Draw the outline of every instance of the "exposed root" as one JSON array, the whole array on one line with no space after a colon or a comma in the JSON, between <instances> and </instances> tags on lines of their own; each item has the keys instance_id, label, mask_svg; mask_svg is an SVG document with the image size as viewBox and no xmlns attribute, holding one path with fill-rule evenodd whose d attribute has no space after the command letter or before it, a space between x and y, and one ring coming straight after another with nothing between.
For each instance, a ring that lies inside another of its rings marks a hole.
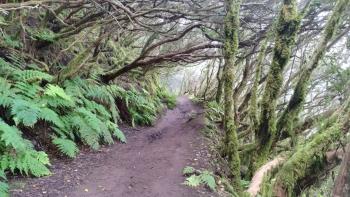
<instances>
[{"instance_id":1,"label":"exposed root","mask_svg":"<svg viewBox=\"0 0 350 197\"><path fill-rule=\"evenodd\" d=\"M251 183L249 187L246 191L248 193L253 197L254 197L259 193L261 185L263 182L264 176L269 172L280 165L285 159L285 158L279 156L274 159L270 161L258 169L252 179Z\"/></svg>"}]
</instances>

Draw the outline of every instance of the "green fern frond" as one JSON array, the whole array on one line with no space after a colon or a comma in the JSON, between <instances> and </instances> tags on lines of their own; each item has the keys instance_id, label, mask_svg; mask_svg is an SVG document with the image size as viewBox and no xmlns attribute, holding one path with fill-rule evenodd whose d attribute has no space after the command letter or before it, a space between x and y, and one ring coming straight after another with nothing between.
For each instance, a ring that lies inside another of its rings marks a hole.
<instances>
[{"instance_id":1,"label":"green fern frond","mask_svg":"<svg viewBox=\"0 0 350 197\"><path fill-rule=\"evenodd\" d=\"M3 40L3 44L8 47L13 48L18 48L22 47L22 44L20 40L19 41L17 36L17 38L9 35L2 31L1 41L2 40ZM8 25L8 23L4 22L1 20L0 21L0 25ZM1 15L0 17L2 17Z\"/></svg>"},{"instance_id":2,"label":"green fern frond","mask_svg":"<svg viewBox=\"0 0 350 197\"><path fill-rule=\"evenodd\" d=\"M11 51L8 55L7 57L10 59L11 63L11 65L12 65L17 68L22 69L24 69L24 67L26 63L23 57L19 52Z\"/></svg>"},{"instance_id":3,"label":"green fern frond","mask_svg":"<svg viewBox=\"0 0 350 197\"><path fill-rule=\"evenodd\" d=\"M98 133L99 133L100 129L100 125L102 125L103 124L100 119L96 118L98 117L90 111L89 111L85 108L81 108L83 107L76 109L76 112L79 113L89 127Z\"/></svg>"},{"instance_id":4,"label":"green fern frond","mask_svg":"<svg viewBox=\"0 0 350 197\"><path fill-rule=\"evenodd\" d=\"M74 158L77 154L79 151L79 150L76 144L72 140L60 138L54 138L52 142L52 143L56 145L59 150L64 154L71 158Z\"/></svg>"},{"instance_id":5,"label":"green fern frond","mask_svg":"<svg viewBox=\"0 0 350 197\"><path fill-rule=\"evenodd\" d=\"M217 188L216 182L214 177L210 172L206 171L205 171L203 172L202 172L200 176L201 182L209 187L212 191L216 191L216 186Z\"/></svg>"},{"instance_id":6,"label":"green fern frond","mask_svg":"<svg viewBox=\"0 0 350 197\"><path fill-rule=\"evenodd\" d=\"M84 98L81 100L83 100L85 108L89 110L90 111L94 112L94 113L99 115L102 119L107 120L111 119L111 115L106 109L104 106L97 103L93 101L88 100Z\"/></svg>"},{"instance_id":7,"label":"green fern frond","mask_svg":"<svg viewBox=\"0 0 350 197\"><path fill-rule=\"evenodd\" d=\"M1 77L0 78L0 106L6 107L10 107L12 100L11 96L12 97L14 96L14 92L11 89L11 84L5 79Z\"/></svg>"},{"instance_id":8,"label":"green fern frond","mask_svg":"<svg viewBox=\"0 0 350 197\"><path fill-rule=\"evenodd\" d=\"M191 175L190 177L186 178L185 182L183 183L186 185L192 187L196 187L200 185L201 183L201 177L196 175Z\"/></svg>"},{"instance_id":9,"label":"green fern frond","mask_svg":"<svg viewBox=\"0 0 350 197\"><path fill-rule=\"evenodd\" d=\"M55 41L56 34L49 29L43 28L28 28L27 31L29 32L32 39L37 40L44 41L52 43Z\"/></svg>"},{"instance_id":10,"label":"green fern frond","mask_svg":"<svg viewBox=\"0 0 350 197\"><path fill-rule=\"evenodd\" d=\"M1 120L0 121L0 133L1 141L4 142L5 146L14 148L15 150L20 151L24 151L29 147L27 147L24 139L22 138L21 133L16 127L10 126Z\"/></svg>"},{"instance_id":11,"label":"green fern frond","mask_svg":"<svg viewBox=\"0 0 350 197\"><path fill-rule=\"evenodd\" d=\"M4 197L8 197L9 195L9 187L7 183L7 179L5 174L3 170L1 168L0 171L0 196Z\"/></svg>"},{"instance_id":12,"label":"green fern frond","mask_svg":"<svg viewBox=\"0 0 350 197\"><path fill-rule=\"evenodd\" d=\"M185 182L183 184L188 185L186 186L196 187L200 185L201 184L203 184L210 188L212 191L216 191L216 187L217 187L215 179L212 173L206 170L204 171L197 170L192 167L188 166L183 169L183 175L188 175L192 174L190 177L186 178ZM198 173L196 174L193 173ZM197 175L198 174L200 175Z\"/></svg>"},{"instance_id":13,"label":"green fern frond","mask_svg":"<svg viewBox=\"0 0 350 197\"><path fill-rule=\"evenodd\" d=\"M18 69L16 68L10 63L6 61L2 58L0 56L0 71L3 71L0 73L3 77L5 73L5 77L7 73L8 74L9 71L14 71Z\"/></svg>"},{"instance_id":14,"label":"green fern frond","mask_svg":"<svg viewBox=\"0 0 350 197\"><path fill-rule=\"evenodd\" d=\"M38 115L38 119L45 120L45 121L53 123L55 126L60 127L64 127L64 124L57 113L54 111L48 108L44 107L42 107L39 112Z\"/></svg>"},{"instance_id":15,"label":"green fern frond","mask_svg":"<svg viewBox=\"0 0 350 197\"><path fill-rule=\"evenodd\" d=\"M23 174L27 175L31 174L37 177L46 176L51 174L49 170L49 169L45 166L50 165L48 157L46 153L41 151L28 150L26 151L15 155L9 154L5 154L1 156L0 157L1 168L5 170L8 169L12 171L13 173L16 169L18 170Z\"/></svg>"},{"instance_id":16,"label":"green fern frond","mask_svg":"<svg viewBox=\"0 0 350 197\"><path fill-rule=\"evenodd\" d=\"M69 119L69 124L71 128L77 130L78 134L83 142L88 145L93 149L96 150L100 147L99 142L99 140L100 134L98 133L93 129L90 126L82 116L78 114L76 114L65 117Z\"/></svg>"},{"instance_id":17,"label":"green fern frond","mask_svg":"<svg viewBox=\"0 0 350 197\"><path fill-rule=\"evenodd\" d=\"M108 121L107 124L107 126L112 133L114 137L115 137L122 142L124 143L128 142L126 140L126 138L124 134L118 127L115 123Z\"/></svg>"},{"instance_id":18,"label":"green fern frond","mask_svg":"<svg viewBox=\"0 0 350 197\"><path fill-rule=\"evenodd\" d=\"M68 101L72 102L72 97L66 94L66 92L61 87L54 85L49 84L46 88L44 92L45 95L48 95L54 97L59 97Z\"/></svg>"},{"instance_id":19,"label":"green fern frond","mask_svg":"<svg viewBox=\"0 0 350 197\"><path fill-rule=\"evenodd\" d=\"M111 134L109 130L105 124L101 124L100 129L100 134L102 141L103 142L109 145L113 144L114 142Z\"/></svg>"},{"instance_id":20,"label":"green fern frond","mask_svg":"<svg viewBox=\"0 0 350 197\"><path fill-rule=\"evenodd\" d=\"M30 84L26 82L18 81L14 84L14 90L16 93L17 97L22 96L26 97L26 99L34 100L38 98L38 95L39 91L42 91L42 89L39 85L35 84Z\"/></svg>"},{"instance_id":21,"label":"green fern frond","mask_svg":"<svg viewBox=\"0 0 350 197\"><path fill-rule=\"evenodd\" d=\"M0 196L4 197L8 197L9 195L9 187L7 183L3 181L0 181Z\"/></svg>"},{"instance_id":22,"label":"green fern frond","mask_svg":"<svg viewBox=\"0 0 350 197\"><path fill-rule=\"evenodd\" d=\"M52 76L46 73L40 71L34 70L16 70L14 73L14 80L17 80L30 82L46 80L46 81L50 81L54 78Z\"/></svg>"},{"instance_id":23,"label":"green fern frond","mask_svg":"<svg viewBox=\"0 0 350 197\"><path fill-rule=\"evenodd\" d=\"M23 125L31 127L33 127L36 122L38 121L38 117L40 112L40 108L32 103L29 102L24 100L19 99L15 99L11 107L11 113L14 117L13 118L17 126L19 123L23 123Z\"/></svg>"},{"instance_id":24,"label":"green fern frond","mask_svg":"<svg viewBox=\"0 0 350 197\"><path fill-rule=\"evenodd\" d=\"M193 174L195 171L195 169L194 168L190 166L186 166L183 170L182 174L183 172L183 175Z\"/></svg>"}]
</instances>

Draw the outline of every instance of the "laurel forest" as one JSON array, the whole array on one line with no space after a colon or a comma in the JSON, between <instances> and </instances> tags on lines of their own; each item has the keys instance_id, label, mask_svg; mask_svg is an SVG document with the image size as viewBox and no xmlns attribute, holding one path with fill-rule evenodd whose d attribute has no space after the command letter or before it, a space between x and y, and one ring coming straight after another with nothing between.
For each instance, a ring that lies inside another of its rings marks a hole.
<instances>
[{"instance_id":1,"label":"laurel forest","mask_svg":"<svg viewBox=\"0 0 350 197\"><path fill-rule=\"evenodd\" d=\"M173 165L164 164L156 159L173 185L180 191L168 196L347 196L350 192L350 18L350 0L173 0L76 0L72 1L50 0L5 0L0 3L0 196L45 196L46 192L38 194L30 193L30 181L43 177L42 182L49 182L57 172L55 166L64 161L69 166L82 155L99 154L105 149L115 147L116 154L122 155L135 149L141 155L148 157L145 145L137 146L135 140L129 143L128 137L142 140L142 133L146 133L151 146L156 146L155 150L167 150L166 142L156 145L155 140L185 141L189 138L196 142L196 136L205 139L203 150L207 151L211 159L197 158L200 162L207 163L205 168L186 166L185 162ZM173 160L184 161L201 142L192 146L183 145L180 156ZM172 166L185 181L175 184L167 170ZM29 180L21 194L12 183L17 179ZM89 196L119 196L106 190ZM162 194L158 187L141 186L155 193ZM97 161L95 165L108 166L111 162ZM186 193L203 187L204 193ZM175 150L169 150L164 157L172 157ZM139 165L147 166L150 161L143 159ZM154 173L151 168L142 172L148 175ZM122 196L139 196L143 193L131 193ZM115 163L110 169L117 170L119 164ZM128 177L114 177L121 180Z\"/></svg>"}]
</instances>

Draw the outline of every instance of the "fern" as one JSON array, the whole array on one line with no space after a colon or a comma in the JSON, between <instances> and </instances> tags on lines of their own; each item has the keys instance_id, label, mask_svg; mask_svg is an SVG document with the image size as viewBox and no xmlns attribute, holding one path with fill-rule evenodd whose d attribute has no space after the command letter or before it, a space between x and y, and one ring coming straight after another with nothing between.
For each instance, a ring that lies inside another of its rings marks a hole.
<instances>
[{"instance_id":1,"label":"fern","mask_svg":"<svg viewBox=\"0 0 350 197\"><path fill-rule=\"evenodd\" d=\"M0 134L1 140L5 145L5 146L14 148L16 150L22 152L26 150L28 146L26 144L25 140L21 137L21 133L16 127L10 126L1 120L0 121Z\"/></svg>"},{"instance_id":2,"label":"fern","mask_svg":"<svg viewBox=\"0 0 350 197\"><path fill-rule=\"evenodd\" d=\"M79 78L74 78L76 79L66 81L65 84L68 93L80 98L88 98L104 105L107 106L110 112L115 123L119 120L120 120L119 114L117 108L115 104L115 98L122 95L125 91L125 90L115 85L102 85L95 82L92 82L88 80L83 80Z\"/></svg>"},{"instance_id":3,"label":"fern","mask_svg":"<svg viewBox=\"0 0 350 197\"><path fill-rule=\"evenodd\" d=\"M186 185L192 187L196 187L200 185L201 183L201 177L196 175L191 175L190 177L186 178L185 182L183 183Z\"/></svg>"},{"instance_id":4,"label":"fern","mask_svg":"<svg viewBox=\"0 0 350 197\"><path fill-rule=\"evenodd\" d=\"M100 147L99 142L99 138L100 136L98 132L91 128L87 121L81 114L75 113L67 117L66 118L66 124L67 122L73 131L77 131L77 134L85 144L89 145L91 148L96 150L97 149Z\"/></svg>"},{"instance_id":5,"label":"fern","mask_svg":"<svg viewBox=\"0 0 350 197\"><path fill-rule=\"evenodd\" d=\"M28 100L33 100L38 98L38 94L41 90L42 92L42 88L36 84L30 84L26 82L19 81L14 84L14 91L15 91L18 98L22 98Z\"/></svg>"},{"instance_id":6,"label":"fern","mask_svg":"<svg viewBox=\"0 0 350 197\"><path fill-rule=\"evenodd\" d=\"M3 32L2 31L3 35L1 36L4 42L5 46L13 48L20 48L22 45L22 43L18 40L14 38L13 37L8 35ZM0 24L4 24L2 23L0 22Z\"/></svg>"},{"instance_id":7,"label":"fern","mask_svg":"<svg viewBox=\"0 0 350 197\"><path fill-rule=\"evenodd\" d=\"M128 142L126 140L126 138L124 134L118 127L115 123L108 121L107 124L108 129L112 132L113 136L115 137L122 142L124 143Z\"/></svg>"},{"instance_id":8,"label":"fern","mask_svg":"<svg viewBox=\"0 0 350 197\"><path fill-rule=\"evenodd\" d=\"M13 115L13 119L17 125L22 122L24 126L32 127L36 124L39 119L44 120L48 122L50 122L59 127L63 127L63 123L60 118L58 114L54 111L48 108L44 105L39 106L37 103L34 103L27 101L19 99L15 99L12 104L11 107L11 114Z\"/></svg>"},{"instance_id":9,"label":"fern","mask_svg":"<svg viewBox=\"0 0 350 197\"><path fill-rule=\"evenodd\" d=\"M204 171L197 170L192 167L188 166L186 166L183 170L183 174L186 175L190 175L185 181L183 184L184 184L191 187L196 187L201 185L202 184L206 185L208 187L213 191L216 191L216 187L217 187L215 179L212 173L206 170Z\"/></svg>"},{"instance_id":10,"label":"fern","mask_svg":"<svg viewBox=\"0 0 350 197\"><path fill-rule=\"evenodd\" d=\"M11 97L15 96L14 95L14 93L11 89L11 84L5 79L0 77L0 106L5 107L9 107L12 101Z\"/></svg>"},{"instance_id":11,"label":"fern","mask_svg":"<svg viewBox=\"0 0 350 197\"><path fill-rule=\"evenodd\" d=\"M186 166L183 170L183 175L186 175L195 173L195 169L194 168L190 166Z\"/></svg>"},{"instance_id":12,"label":"fern","mask_svg":"<svg viewBox=\"0 0 350 197\"><path fill-rule=\"evenodd\" d=\"M14 155L10 154L5 154L1 156L0 157L1 169L5 170L8 169L14 172L15 170L19 170L22 174L26 174L27 175L31 174L37 177L46 176L51 174L49 170L46 166L46 165L50 165L49 160L46 153L45 153L41 151L27 150L27 151Z\"/></svg>"},{"instance_id":13,"label":"fern","mask_svg":"<svg viewBox=\"0 0 350 197\"><path fill-rule=\"evenodd\" d=\"M13 68L23 69L24 69L24 68L26 64L26 63L23 57L20 53L21 52L11 51L8 55L7 57L9 58L11 62L11 66L15 67Z\"/></svg>"},{"instance_id":14,"label":"fern","mask_svg":"<svg viewBox=\"0 0 350 197\"><path fill-rule=\"evenodd\" d=\"M0 196L4 197L8 197L9 196L8 191L9 193L9 185L8 187L6 176L3 170L0 170Z\"/></svg>"},{"instance_id":15,"label":"fern","mask_svg":"<svg viewBox=\"0 0 350 197\"><path fill-rule=\"evenodd\" d=\"M78 150L77 146L72 140L60 138L54 138L52 142L52 143L56 145L61 152L71 158L74 158L77 154L79 152L79 148Z\"/></svg>"},{"instance_id":16,"label":"fern","mask_svg":"<svg viewBox=\"0 0 350 197\"><path fill-rule=\"evenodd\" d=\"M41 119L46 121L49 122L53 123L54 125L59 127L63 127L63 123L64 124L57 113L54 111L50 109L45 107L41 107L38 115L38 119Z\"/></svg>"},{"instance_id":17,"label":"fern","mask_svg":"<svg viewBox=\"0 0 350 197\"><path fill-rule=\"evenodd\" d=\"M87 109L95 114L97 114L101 119L108 120L112 118L111 114L107 110L104 106L93 101L88 100L84 98L82 98L82 100L86 109Z\"/></svg>"},{"instance_id":18,"label":"fern","mask_svg":"<svg viewBox=\"0 0 350 197\"><path fill-rule=\"evenodd\" d=\"M66 93L61 87L54 85L49 84L46 88L44 92L45 95L48 95L54 97L59 97L66 100L70 102L72 102L72 100L71 96L67 95Z\"/></svg>"},{"instance_id":19,"label":"fern","mask_svg":"<svg viewBox=\"0 0 350 197\"><path fill-rule=\"evenodd\" d=\"M202 172L200 176L201 182L209 187L212 191L216 191L216 187L217 187L215 180L215 179L212 174L208 171L203 171L205 172Z\"/></svg>"},{"instance_id":20,"label":"fern","mask_svg":"<svg viewBox=\"0 0 350 197\"><path fill-rule=\"evenodd\" d=\"M54 78L52 76L46 73L40 71L34 70L16 70L14 73L14 80L23 81L31 82L38 81L47 80L45 81L50 81Z\"/></svg>"},{"instance_id":21,"label":"fern","mask_svg":"<svg viewBox=\"0 0 350 197\"><path fill-rule=\"evenodd\" d=\"M12 105L11 108L11 113L14 117L13 118L17 126L19 123L23 123L23 125L31 127L33 127L36 122L38 121L38 117L40 112L40 108L32 103L29 102L24 100L19 99L15 99L17 100L14 100Z\"/></svg>"}]
</instances>

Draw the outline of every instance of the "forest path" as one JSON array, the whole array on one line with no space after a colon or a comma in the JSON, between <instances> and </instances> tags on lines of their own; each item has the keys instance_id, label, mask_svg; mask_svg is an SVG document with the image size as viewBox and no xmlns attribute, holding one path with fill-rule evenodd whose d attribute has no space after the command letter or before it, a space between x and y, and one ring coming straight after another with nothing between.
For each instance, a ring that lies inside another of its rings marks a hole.
<instances>
[{"instance_id":1,"label":"forest path","mask_svg":"<svg viewBox=\"0 0 350 197\"><path fill-rule=\"evenodd\" d=\"M186 97L179 97L177 107L172 110L168 110L158 121L154 127L147 127L139 129L128 128L128 144L118 144L105 148L99 153L81 153L77 159L69 163L53 165L54 176L36 179L31 179L23 184L22 189L12 189L13 196L33 196L102 197L198 197L214 196L216 195L204 189L198 190L189 188L183 185L184 178L181 173L183 168L187 165L191 165L195 167L207 167L208 161L203 160L207 155L205 142L200 132L204 125L203 120L203 110L200 106L195 105ZM20 185L15 180L14 185Z\"/></svg>"}]
</instances>

